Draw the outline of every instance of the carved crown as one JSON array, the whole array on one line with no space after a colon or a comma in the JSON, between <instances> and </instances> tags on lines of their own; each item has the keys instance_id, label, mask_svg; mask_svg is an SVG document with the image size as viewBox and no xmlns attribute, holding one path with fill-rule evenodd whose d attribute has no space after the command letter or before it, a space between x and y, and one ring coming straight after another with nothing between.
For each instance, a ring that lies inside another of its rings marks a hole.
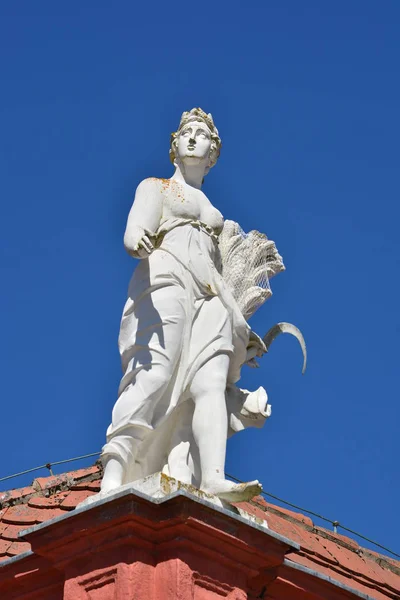
<instances>
[{"instance_id":1,"label":"carved crown","mask_svg":"<svg viewBox=\"0 0 400 600\"><path fill-rule=\"evenodd\" d=\"M222 144L218 130L215 125L211 113L206 113L200 108L193 108L189 111L183 112L181 118L179 126L177 131L171 134L170 157L172 163L174 163L176 158L176 142L180 132L186 124L192 121L197 121L204 122L210 131L212 143L211 145L210 160L209 168L213 167L217 162Z\"/></svg>"}]
</instances>

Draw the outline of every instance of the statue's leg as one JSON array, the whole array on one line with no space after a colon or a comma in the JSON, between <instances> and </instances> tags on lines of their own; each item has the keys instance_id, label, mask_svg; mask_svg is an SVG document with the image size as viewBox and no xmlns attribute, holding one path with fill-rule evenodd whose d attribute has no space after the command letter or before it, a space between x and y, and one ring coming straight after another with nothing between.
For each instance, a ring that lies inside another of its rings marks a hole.
<instances>
[{"instance_id":1,"label":"statue's leg","mask_svg":"<svg viewBox=\"0 0 400 600\"><path fill-rule=\"evenodd\" d=\"M104 475L102 480L101 489L102 493L107 493L112 490L118 488L123 480L125 469L123 464L119 457L112 455L106 455L102 460L104 468Z\"/></svg>"},{"instance_id":2,"label":"statue's leg","mask_svg":"<svg viewBox=\"0 0 400 600\"><path fill-rule=\"evenodd\" d=\"M225 393L229 363L229 356L224 353L213 357L202 366L193 378L191 389L191 395L195 404L193 419L193 435L199 449L201 468L201 488L205 489L211 481L224 480L225 476L224 472L228 426Z\"/></svg>"},{"instance_id":3,"label":"statue's leg","mask_svg":"<svg viewBox=\"0 0 400 600\"><path fill-rule=\"evenodd\" d=\"M222 499L233 502L248 500L260 493L262 488L258 481L237 484L225 479L225 462L228 426L225 394L229 364L229 356L225 354L219 354L211 359L201 367L193 379L191 387L191 394L195 404L193 420L193 435L199 450L201 469L201 482L200 489L218 496Z\"/></svg>"},{"instance_id":4,"label":"statue's leg","mask_svg":"<svg viewBox=\"0 0 400 600\"><path fill-rule=\"evenodd\" d=\"M101 485L101 492L106 493L117 488L123 484L133 480L129 475L134 463L138 447L145 438L148 432L145 428L131 425L125 428L113 438L104 446L101 458L104 468L104 473Z\"/></svg>"},{"instance_id":5,"label":"statue's leg","mask_svg":"<svg viewBox=\"0 0 400 600\"><path fill-rule=\"evenodd\" d=\"M170 285L150 291L152 294L144 295L122 324L130 334L128 342L132 348L132 358L125 373L124 380L129 380L129 385L122 389L113 410L112 423L107 434L107 444L103 447L102 459L105 469L101 488L104 493L132 480L137 452L147 433L153 429L154 414L168 410L168 401L164 396L167 388L174 374L182 347L182 340L185 324L185 291L179 285Z\"/></svg>"}]
</instances>

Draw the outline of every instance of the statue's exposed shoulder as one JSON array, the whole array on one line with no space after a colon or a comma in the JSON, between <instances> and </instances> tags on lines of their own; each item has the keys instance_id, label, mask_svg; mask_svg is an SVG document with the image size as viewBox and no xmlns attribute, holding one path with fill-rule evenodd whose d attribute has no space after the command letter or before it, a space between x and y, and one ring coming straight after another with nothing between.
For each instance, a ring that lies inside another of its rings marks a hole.
<instances>
[{"instance_id":1,"label":"statue's exposed shoulder","mask_svg":"<svg viewBox=\"0 0 400 600\"><path fill-rule=\"evenodd\" d=\"M140 182L137 189L149 192L151 191L164 193L171 185L171 180L162 178L150 177L145 179Z\"/></svg>"}]
</instances>

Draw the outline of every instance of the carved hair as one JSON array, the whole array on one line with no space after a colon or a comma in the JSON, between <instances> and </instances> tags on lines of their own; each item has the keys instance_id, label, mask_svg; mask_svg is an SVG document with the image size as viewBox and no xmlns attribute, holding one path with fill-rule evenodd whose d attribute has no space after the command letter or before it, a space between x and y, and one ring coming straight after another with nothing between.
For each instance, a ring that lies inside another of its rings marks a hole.
<instances>
[{"instance_id":1,"label":"carved hair","mask_svg":"<svg viewBox=\"0 0 400 600\"><path fill-rule=\"evenodd\" d=\"M183 113L180 122L179 126L177 131L171 134L170 150L169 153L171 162L175 163L177 152L177 144L179 135L183 127L187 125L187 123L194 121L202 122L206 125L210 132L211 138L210 163L208 169L213 167L216 163L219 156L222 143L217 129L215 126L211 113L206 113L200 108L194 108L189 111Z\"/></svg>"}]
</instances>

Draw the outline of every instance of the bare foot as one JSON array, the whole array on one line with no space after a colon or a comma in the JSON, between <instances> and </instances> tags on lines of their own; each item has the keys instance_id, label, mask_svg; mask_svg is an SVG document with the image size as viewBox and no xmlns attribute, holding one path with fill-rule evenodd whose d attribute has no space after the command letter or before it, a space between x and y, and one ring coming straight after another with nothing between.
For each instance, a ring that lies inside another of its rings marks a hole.
<instances>
[{"instance_id":1,"label":"bare foot","mask_svg":"<svg viewBox=\"0 0 400 600\"><path fill-rule=\"evenodd\" d=\"M262 486L258 480L250 481L252 482L234 483L228 480L221 480L212 481L202 484L200 489L206 492L217 496L221 499L230 502L236 502L247 501L260 494L262 490Z\"/></svg>"}]
</instances>

